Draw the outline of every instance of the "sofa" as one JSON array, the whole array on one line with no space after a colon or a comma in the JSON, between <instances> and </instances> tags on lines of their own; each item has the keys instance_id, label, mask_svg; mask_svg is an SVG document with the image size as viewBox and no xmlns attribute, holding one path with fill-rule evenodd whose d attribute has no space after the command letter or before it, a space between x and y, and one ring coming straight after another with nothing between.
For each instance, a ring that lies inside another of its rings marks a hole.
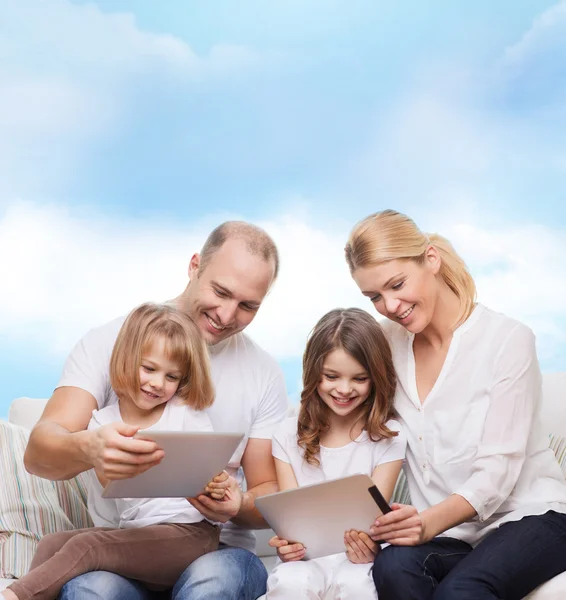
<instances>
[{"instance_id":1,"label":"sofa","mask_svg":"<svg viewBox=\"0 0 566 600\"><path fill-rule=\"evenodd\" d=\"M18 398L10 405L8 422L0 420L1 431L0 478L12 478L18 481L3 481L0 496L0 591L14 580L5 576L21 576L29 562L38 539L44 534L56 530L87 526L90 521L84 504L85 492L80 476L69 482L51 482L27 474L23 466L23 452L29 432L41 414L46 401L27 398ZM549 434L549 443L555 452L564 472L566 472L566 373L553 373L543 375L543 401L541 416L544 425ZM524 600L564 600L566 596L566 572L537 588ZM265 530L257 532L257 552L268 569L272 568L276 560L274 552L267 543L273 532ZM395 488L394 501L408 502L406 483L402 475Z\"/></svg>"}]
</instances>

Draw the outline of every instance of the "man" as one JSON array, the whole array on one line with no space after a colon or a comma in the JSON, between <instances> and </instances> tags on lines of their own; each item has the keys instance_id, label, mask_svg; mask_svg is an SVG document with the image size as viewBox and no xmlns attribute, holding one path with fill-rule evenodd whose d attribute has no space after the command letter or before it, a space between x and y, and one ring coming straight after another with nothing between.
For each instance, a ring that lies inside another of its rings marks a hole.
<instances>
[{"instance_id":1,"label":"man","mask_svg":"<svg viewBox=\"0 0 566 600\"><path fill-rule=\"evenodd\" d=\"M252 321L278 273L279 262L277 250L271 238L260 228L243 222L227 222L214 229L200 252L190 259L188 287L172 302L193 318L209 345L212 375L216 392L215 404L208 411L216 431L244 431L246 435L230 464L233 474L241 465L247 484L239 512L232 503L200 496L190 502L207 517L225 523L220 549L197 560L185 571L172 591L172 600L237 598L254 599L265 593L267 574L260 560L253 554L254 540L250 529L266 527L266 523L255 508L254 498L277 490L275 469L271 453L271 433L274 425L285 417L287 400L282 372L273 359L242 332ZM124 423L114 423L93 431L86 430L92 411L118 400L109 384L109 361L115 339L124 317L89 332L76 346L67 359L60 382L32 433L25 455L25 465L30 472L49 479L68 479L94 466L109 479L129 478L143 472L160 461L164 455L153 442L130 439L137 429ZM60 599L102 598L106 600L145 600L153 595L138 583L107 572L94 572L75 578L64 587Z\"/></svg>"}]
</instances>

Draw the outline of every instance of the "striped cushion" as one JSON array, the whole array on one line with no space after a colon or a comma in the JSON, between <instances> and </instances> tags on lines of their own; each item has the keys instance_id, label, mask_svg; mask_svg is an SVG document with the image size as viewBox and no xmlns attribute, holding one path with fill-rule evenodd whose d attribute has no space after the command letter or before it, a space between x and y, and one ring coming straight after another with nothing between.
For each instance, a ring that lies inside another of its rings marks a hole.
<instances>
[{"instance_id":1,"label":"striped cushion","mask_svg":"<svg viewBox=\"0 0 566 600\"><path fill-rule=\"evenodd\" d=\"M391 503L407 504L411 504L407 480L405 475L404 470L401 470L392 496Z\"/></svg>"},{"instance_id":2,"label":"striped cushion","mask_svg":"<svg viewBox=\"0 0 566 600\"><path fill-rule=\"evenodd\" d=\"M29 434L28 430L4 421L0 421L0 504L0 578L15 578L23 576L28 570L39 539L44 535L52 532L93 526L86 508L86 495L85 488L80 478L62 482L54 482L31 475L24 468L23 457Z\"/></svg>"},{"instance_id":3,"label":"striped cushion","mask_svg":"<svg viewBox=\"0 0 566 600\"><path fill-rule=\"evenodd\" d=\"M566 437L552 434L550 436L550 447L554 452L564 475L566 478Z\"/></svg>"}]
</instances>

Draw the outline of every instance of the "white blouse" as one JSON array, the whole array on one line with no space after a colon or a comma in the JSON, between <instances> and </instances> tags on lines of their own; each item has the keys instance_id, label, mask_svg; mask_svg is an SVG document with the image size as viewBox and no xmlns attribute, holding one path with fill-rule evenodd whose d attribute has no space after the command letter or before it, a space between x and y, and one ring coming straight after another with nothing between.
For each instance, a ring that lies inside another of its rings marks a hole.
<instances>
[{"instance_id":1,"label":"white blouse","mask_svg":"<svg viewBox=\"0 0 566 600\"><path fill-rule=\"evenodd\" d=\"M400 325L390 321L382 322L391 344L398 381L395 404L408 441L405 467L412 503L420 511L439 503L453 493L463 496L478 512L474 520L446 531L443 535L454 537L475 545L491 530L505 522L554 510L566 514L566 483L549 444L548 432L543 431L539 417L541 397L541 376L536 354L534 333L523 324L478 304L469 318L455 331L442 369L434 386L422 405L417 392L413 346L414 336Z\"/></svg>"}]
</instances>

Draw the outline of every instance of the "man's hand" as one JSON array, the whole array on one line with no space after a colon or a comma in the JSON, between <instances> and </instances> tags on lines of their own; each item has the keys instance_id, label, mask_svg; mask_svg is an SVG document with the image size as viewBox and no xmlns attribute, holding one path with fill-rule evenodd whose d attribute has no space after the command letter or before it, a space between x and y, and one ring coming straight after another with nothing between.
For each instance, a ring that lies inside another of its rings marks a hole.
<instances>
[{"instance_id":1,"label":"man's hand","mask_svg":"<svg viewBox=\"0 0 566 600\"><path fill-rule=\"evenodd\" d=\"M276 536L274 536L268 542L270 546L276 548L278 556L282 562L298 561L303 559L305 555L306 549L301 543L291 543Z\"/></svg>"},{"instance_id":2,"label":"man's hand","mask_svg":"<svg viewBox=\"0 0 566 600\"><path fill-rule=\"evenodd\" d=\"M346 548L346 553L350 562L358 564L372 563L380 548L380 546L373 541L367 533L354 530L345 531L344 540Z\"/></svg>"},{"instance_id":3,"label":"man's hand","mask_svg":"<svg viewBox=\"0 0 566 600\"><path fill-rule=\"evenodd\" d=\"M427 537L424 521L417 509L411 505L391 504L392 511L379 517L375 522L370 529L370 535L373 541L382 540L393 545L406 546L415 546L428 541L432 538Z\"/></svg>"},{"instance_id":4,"label":"man's hand","mask_svg":"<svg viewBox=\"0 0 566 600\"><path fill-rule=\"evenodd\" d=\"M228 521L238 514L242 505L243 499L243 492L234 477L229 476L225 483L227 484L222 500L216 500L206 495L202 494L195 498L186 498L190 503L194 507L204 516L210 520L223 523Z\"/></svg>"},{"instance_id":5,"label":"man's hand","mask_svg":"<svg viewBox=\"0 0 566 600\"><path fill-rule=\"evenodd\" d=\"M86 452L100 481L106 481L131 478L158 464L164 456L164 451L160 449L156 443L149 440L133 439L133 435L138 431L139 427L126 424L122 422L115 422L91 431L86 446Z\"/></svg>"}]
</instances>

